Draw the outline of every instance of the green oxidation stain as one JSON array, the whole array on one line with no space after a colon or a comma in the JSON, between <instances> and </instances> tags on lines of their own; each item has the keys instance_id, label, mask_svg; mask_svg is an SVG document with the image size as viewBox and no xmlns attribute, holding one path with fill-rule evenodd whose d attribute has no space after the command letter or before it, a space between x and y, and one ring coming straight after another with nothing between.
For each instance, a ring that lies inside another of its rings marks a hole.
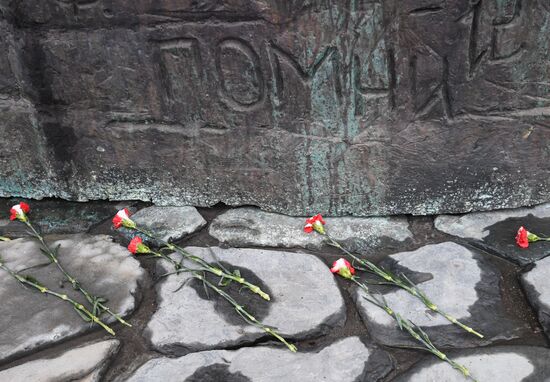
<instances>
[{"instance_id":1,"label":"green oxidation stain","mask_svg":"<svg viewBox=\"0 0 550 382\"><path fill-rule=\"evenodd\" d=\"M545 12L544 22L541 26L540 32L538 35L537 46L540 50L543 57L550 57L550 38L547 37L550 36L550 12ZM547 98L550 93L550 86L546 86L541 88L541 97ZM540 78L541 82L550 82L550 72L546 71L546 78ZM542 100L539 100L539 107L546 106L546 102Z\"/></svg>"},{"instance_id":2,"label":"green oxidation stain","mask_svg":"<svg viewBox=\"0 0 550 382\"><path fill-rule=\"evenodd\" d=\"M514 65L510 66L510 70L511 80L518 85L523 84L533 84L537 82L544 83L550 80L550 74L542 63L546 61L550 53L549 50L550 39L548 37L550 33L550 14L544 10L545 13L536 27L530 33L525 35L525 39L535 36L535 40L527 45L531 48L520 57L516 61ZM548 96L550 87L538 86L536 91L538 96L543 98ZM540 98L536 103L535 107L543 107L548 104ZM528 41L521 40L525 45ZM518 29L518 33L521 31Z\"/></svg>"},{"instance_id":3,"label":"green oxidation stain","mask_svg":"<svg viewBox=\"0 0 550 382\"><path fill-rule=\"evenodd\" d=\"M495 0L495 5L497 12L497 16L498 16L502 17L507 15L510 14L510 10L515 6L518 0Z\"/></svg>"},{"instance_id":4,"label":"green oxidation stain","mask_svg":"<svg viewBox=\"0 0 550 382\"><path fill-rule=\"evenodd\" d=\"M370 191L368 178L360 179L348 175L345 157L351 158L347 163L351 163L363 153L356 151L349 154L350 144L357 135L366 129L373 128L369 124L387 111L386 99L371 101L357 89L356 81L366 88L381 89L389 87L388 62L382 19L383 15L381 4L361 5L352 2L351 6L334 5L312 14L309 22L322 27L311 29L301 35L302 52L296 59L309 77L307 84L310 92L304 120L296 120L294 124L295 132L304 137L296 149L295 163L301 188L301 198L304 208L336 211L344 199L356 204L364 202L372 203L372 198L365 190ZM274 80L271 84L272 122L276 129L286 129L284 121L284 103L289 100L279 100ZM319 33L328 33L337 36L332 40L319 44L320 38ZM384 169L372 169L372 174L384 176ZM285 77L283 81L293 80Z\"/></svg>"},{"instance_id":5,"label":"green oxidation stain","mask_svg":"<svg viewBox=\"0 0 550 382\"><path fill-rule=\"evenodd\" d=\"M367 104L362 95L358 94L355 83L359 78L362 86L376 89L387 88L389 83L387 54L384 37L378 37L383 32L382 17L382 6L374 3L367 17L354 11L349 17L347 29L339 29L338 36L329 46L331 50L315 73L311 73L310 94L310 117L312 121L302 128L302 133L310 138L302 145L307 157L300 157L298 168L305 185L302 197L303 205L314 209L335 211L336 206L342 205L342 198L347 198L353 205L372 201L365 191L369 189L368 180L347 176L345 159L350 143L357 134L370 127L363 120L363 114L373 112L367 108L381 107L375 103ZM304 50L307 62L316 62L327 47L316 45L318 36L313 35L306 36ZM357 55L359 67L354 68L356 53L352 46L358 42L353 40L359 27L359 38L363 39L361 47L361 55ZM318 14L320 24L324 25L334 21L334 14L324 13ZM342 18L338 18L338 28L346 28ZM376 174L383 174L383 171L372 170ZM368 54L363 52L365 46L368 46ZM355 113L359 106L363 113Z\"/></svg>"},{"instance_id":6,"label":"green oxidation stain","mask_svg":"<svg viewBox=\"0 0 550 382\"><path fill-rule=\"evenodd\" d=\"M57 194L56 188L44 181L44 174L32 174L21 170L16 170L8 177L0 177L0 189L3 196L18 196L39 198L48 197Z\"/></svg>"}]
</instances>

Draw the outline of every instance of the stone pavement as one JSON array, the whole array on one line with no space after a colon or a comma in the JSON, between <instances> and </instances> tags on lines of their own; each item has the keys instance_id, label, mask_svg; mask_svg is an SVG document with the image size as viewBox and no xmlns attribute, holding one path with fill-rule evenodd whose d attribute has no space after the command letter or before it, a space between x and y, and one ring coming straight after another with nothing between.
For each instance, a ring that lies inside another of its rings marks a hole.
<instances>
[{"instance_id":1,"label":"stone pavement","mask_svg":"<svg viewBox=\"0 0 550 382\"><path fill-rule=\"evenodd\" d=\"M190 252L233 269L271 295L270 303L232 284L225 288L253 314L297 345L299 352L294 355L259 329L245 323L224 300L205 292L202 285L185 274L162 276L171 270L169 263L131 254L125 248L130 238L129 232L111 230L110 218L124 203L95 202L82 204L52 200L32 203L31 216L53 246L60 245L59 261L93 293L110 298L108 304L132 323L132 329L107 319L118 334L113 338L103 331L84 322L67 303L25 288L4 272L0 272L0 380L13 381L263 381L381 381L465 381L458 372L426 352L402 348L416 346L384 312L364 299L360 290L330 273L328 268L340 255L337 249L327 246L317 234L306 235L302 230L304 219L264 212L255 208L174 208L149 206L143 203L128 203L138 221L165 238L175 240ZM514 237L519 224L540 235L550 233L550 204L533 207L453 216L369 218L327 218L327 229L350 248L396 274L404 273L429 295L439 307L486 335L482 340L467 334L432 312L406 292L382 285L371 286L399 313L423 327L435 344L452 358L468 367L480 382L550 381L550 283L550 244L537 242L526 249L516 248ZM82 302L79 295L63 280L19 223L0 219L0 234L15 240L0 243L0 256L11 269L32 275L42 283ZM14 200L0 199L0 208L7 212ZM373 282L373 275L360 275Z\"/></svg>"}]
</instances>

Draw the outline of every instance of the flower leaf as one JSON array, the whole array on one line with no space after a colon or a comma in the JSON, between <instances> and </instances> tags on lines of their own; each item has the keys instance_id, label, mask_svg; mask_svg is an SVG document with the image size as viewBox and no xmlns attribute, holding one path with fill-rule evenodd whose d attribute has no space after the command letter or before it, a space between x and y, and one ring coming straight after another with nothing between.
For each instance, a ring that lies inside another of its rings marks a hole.
<instances>
[{"instance_id":1,"label":"flower leaf","mask_svg":"<svg viewBox=\"0 0 550 382\"><path fill-rule=\"evenodd\" d=\"M59 252L59 250L61 246L61 244L58 244L53 250L53 254L57 259Z\"/></svg>"},{"instance_id":2,"label":"flower leaf","mask_svg":"<svg viewBox=\"0 0 550 382\"><path fill-rule=\"evenodd\" d=\"M74 309L84 321L89 322L91 322L91 319L87 316L79 309L75 307L73 307Z\"/></svg>"},{"instance_id":3,"label":"flower leaf","mask_svg":"<svg viewBox=\"0 0 550 382\"><path fill-rule=\"evenodd\" d=\"M53 263L53 259L50 254L46 249L42 248L40 248L40 251L46 256L50 259L50 263Z\"/></svg>"},{"instance_id":4,"label":"flower leaf","mask_svg":"<svg viewBox=\"0 0 550 382\"><path fill-rule=\"evenodd\" d=\"M207 299L210 299L210 296L208 290L207 284L203 278L202 280L203 286Z\"/></svg>"},{"instance_id":5,"label":"flower leaf","mask_svg":"<svg viewBox=\"0 0 550 382\"><path fill-rule=\"evenodd\" d=\"M32 276L28 275L24 275L23 277L25 280L35 284L41 285L39 281L35 278Z\"/></svg>"},{"instance_id":6,"label":"flower leaf","mask_svg":"<svg viewBox=\"0 0 550 382\"><path fill-rule=\"evenodd\" d=\"M177 292L181 289L188 283L192 280L193 280L192 278L188 278L182 282L172 293L176 293ZM175 273L174 271L173 273Z\"/></svg>"}]
</instances>

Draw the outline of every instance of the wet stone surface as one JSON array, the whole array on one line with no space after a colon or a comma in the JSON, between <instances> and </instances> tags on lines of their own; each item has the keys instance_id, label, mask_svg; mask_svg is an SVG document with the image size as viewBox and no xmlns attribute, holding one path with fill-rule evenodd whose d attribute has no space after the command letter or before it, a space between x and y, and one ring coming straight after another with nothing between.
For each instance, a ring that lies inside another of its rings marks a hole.
<instances>
[{"instance_id":1,"label":"wet stone surface","mask_svg":"<svg viewBox=\"0 0 550 382\"><path fill-rule=\"evenodd\" d=\"M534 264L534 268L523 274L521 278L521 281L526 293L528 299L537 312L539 320L545 331L547 336L550 338L550 257L538 261Z\"/></svg>"},{"instance_id":2,"label":"wet stone surface","mask_svg":"<svg viewBox=\"0 0 550 382\"><path fill-rule=\"evenodd\" d=\"M452 242L439 243L441 244L428 245L411 252L404 252L389 256L387 268L398 274L402 272L414 282L440 309L483 334L485 338L481 339L452 324L442 316L431 311L418 299L404 290L395 288L387 290L384 296L391 308L422 328L426 331L436 346L461 348L486 345L499 340L516 338L526 331L528 327L506 315L499 287L501 274L473 250L464 247ZM358 308L373 338L379 343L392 346L412 345L414 342L409 335L399 330L394 320L381 309L366 300L361 290L357 289L354 296Z\"/></svg>"},{"instance_id":3,"label":"wet stone surface","mask_svg":"<svg viewBox=\"0 0 550 382\"><path fill-rule=\"evenodd\" d=\"M157 237L166 242L177 241L190 234L195 232L206 225L206 221L199 213L195 207L186 206L182 207L166 207L150 206L142 209L138 211L131 217L139 227L152 233ZM115 231L123 235L128 241L136 235L135 231L129 230L122 227ZM148 240L154 245L158 246L162 243L140 234L143 238Z\"/></svg>"},{"instance_id":4,"label":"wet stone surface","mask_svg":"<svg viewBox=\"0 0 550 382\"><path fill-rule=\"evenodd\" d=\"M488 382L540 382L547 381L550 376L550 349L539 347L517 346L504 346L498 347L474 349L452 353L451 358L469 369L473 377L479 381ZM408 372L396 380L396 382L422 382L431 381L462 382L466 380L464 376L455 370L451 366L436 359L430 359L416 365Z\"/></svg>"},{"instance_id":5,"label":"wet stone surface","mask_svg":"<svg viewBox=\"0 0 550 382\"><path fill-rule=\"evenodd\" d=\"M24 288L6 272L0 271L0 298L3 314L0 315L0 327L10 329L0 331L0 360L26 353L89 331L91 326L83 320L68 303L52 296L45 297L37 291ZM52 247L60 246L58 259L67 271L75 276L88 291L96 295L109 298L108 305L114 312L126 315L132 312L137 305L140 293L140 283L145 274L138 261L132 258L124 247L112 242L108 236L102 235L93 236L80 234L61 236L56 239L45 237ZM64 293L82 303L86 302L68 283L64 283L62 275L53 264L48 264L49 260L40 252L37 241L29 239L19 239L8 242L0 242L0 254L6 266L15 271L31 275L41 283L53 290ZM106 316L105 321L113 321ZM92 330L101 330L96 326Z\"/></svg>"},{"instance_id":6,"label":"wet stone surface","mask_svg":"<svg viewBox=\"0 0 550 382\"><path fill-rule=\"evenodd\" d=\"M434 225L437 229L448 234L473 241L492 253L519 264L524 265L545 257L550 254L550 242L539 242L532 244L526 249L520 248L516 245L515 238L518 228L522 225L528 230L541 236L550 236L550 202L530 208L523 208L507 210L474 213L463 215L444 215L436 217Z\"/></svg>"},{"instance_id":7,"label":"wet stone surface","mask_svg":"<svg viewBox=\"0 0 550 382\"><path fill-rule=\"evenodd\" d=\"M293 217L280 214L265 212L256 208L239 208L232 209L217 217L211 224L209 230L210 235L229 245L237 247L253 246L290 248L297 247L315 249L324 247L323 237L317 234L308 234L303 231L306 217ZM377 217L369 218L340 217L336 218L326 218L326 228L331 236L352 249L360 252L380 245L383 239L392 239L397 242L402 242L413 237L412 236L407 219L402 217L381 218Z\"/></svg>"},{"instance_id":8,"label":"wet stone surface","mask_svg":"<svg viewBox=\"0 0 550 382\"><path fill-rule=\"evenodd\" d=\"M299 339L315 337L326 333L333 327L343 325L346 317L343 298L334 278L325 264L312 255L277 251L246 249L230 249L212 248L216 258L233 269L239 269L244 278L250 277L250 281L262 280L260 286L270 293L271 301L266 301L244 289L240 293L236 285L233 295L239 303L243 305L266 324L277 328L280 333L292 339ZM158 308L147 327L146 335L155 349L170 354L184 354L188 352L248 344L267 337L261 329L246 324L226 301L216 296L214 292L210 292L210 299L206 299L202 284L196 280L186 282L189 277L186 273L169 276L158 284ZM207 248L189 248L190 252L212 261L212 253Z\"/></svg>"},{"instance_id":9,"label":"wet stone surface","mask_svg":"<svg viewBox=\"0 0 550 382\"><path fill-rule=\"evenodd\" d=\"M194 353L180 358L159 358L149 361L136 371L127 381L132 382L145 382L156 380L191 382L209 381L250 382L260 381L265 382L303 382L336 381L348 382L363 381L379 381L392 370L391 359L382 351L369 348L357 337L349 337L314 352L293 354L283 349L264 347L246 348L235 351L211 351Z\"/></svg>"},{"instance_id":10,"label":"wet stone surface","mask_svg":"<svg viewBox=\"0 0 550 382\"><path fill-rule=\"evenodd\" d=\"M0 380L5 381L51 382L66 381L98 382L111 361L119 346L119 340L108 340L91 344L87 344L73 349L68 350L62 354L54 358L33 360L24 364L0 371Z\"/></svg>"}]
</instances>

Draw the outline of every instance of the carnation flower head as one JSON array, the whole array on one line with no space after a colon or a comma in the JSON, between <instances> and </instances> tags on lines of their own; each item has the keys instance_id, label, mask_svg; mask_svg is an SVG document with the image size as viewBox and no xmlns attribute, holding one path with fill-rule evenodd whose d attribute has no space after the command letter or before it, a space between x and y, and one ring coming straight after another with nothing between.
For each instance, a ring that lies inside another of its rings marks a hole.
<instances>
[{"instance_id":1,"label":"carnation flower head","mask_svg":"<svg viewBox=\"0 0 550 382\"><path fill-rule=\"evenodd\" d=\"M30 212L30 207L27 203L23 202L21 202L11 207L10 212L10 220L16 220L16 219L20 221L25 222L28 220L26 215Z\"/></svg>"},{"instance_id":2,"label":"carnation flower head","mask_svg":"<svg viewBox=\"0 0 550 382\"><path fill-rule=\"evenodd\" d=\"M129 242L128 249L131 253L136 254L143 254L150 253L151 251L149 247L143 243L142 237L136 236Z\"/></svg>"},{"instance_id":3,"label":"carnation flower head","mask_svg":"<svg viewBox=\"0 0 550 382\"><path fill-rule=\"evenodd\" d=\"M348 279L352 278L355 273L355 270L347 260L343 258L340 258L334 262L332 268L329 270L333 273L336 273L343 277Z\"/></svg>"},{"instance_id":4,"label":"carnation flower head","mask_svg":"<svg viewBox=\"0 0 550 382\"><path fill-rule=\"evenodd\" d=\"M518 229L515 239L518 246L525 249L529 247L529 243L535 242L541 240L541 238L537 235L530 232L522 226Z\"/></svg>"},{"instance_id":5,"label":"carnation flower head","mask_svg":"<svg viewBox=\"0 0 550 382\"><path fill-rule=\"evenodd\" d=\"M127 208L118 211L117 213L112 220L113 224L113 226L116 230L122 226L126 228L135 229L136 225L134 221L130 219L131 214Z\"/></svg>"},{"instance_id":6,"label":"carnation flower head","mask_svg":"<svg viewBox=\"0 0 550 382\"><path fill-rule=\"evenodd\" d=\"M313 232L314 230L321 234L325 235L325 231L324 228L325 222L321 214L318 214L310 218L306 219L306 223L304 227L304 232L309 233Z\"/></svg>"}]
</instances>

